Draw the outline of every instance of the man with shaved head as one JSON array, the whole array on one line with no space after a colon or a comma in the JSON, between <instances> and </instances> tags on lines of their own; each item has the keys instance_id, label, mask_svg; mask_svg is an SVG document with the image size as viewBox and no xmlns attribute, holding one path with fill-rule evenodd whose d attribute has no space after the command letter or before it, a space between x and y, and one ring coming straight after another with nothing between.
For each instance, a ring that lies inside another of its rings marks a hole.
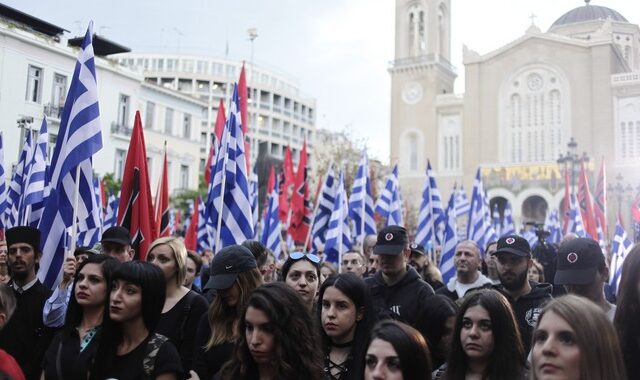
<instances>
[{"instance_id":1,"label":"man with shaved head","mask_svg":"<svg viewBox=\"0 0 640 380\"><path fill-rule=\"evenodd\" d=\"M480 272L482 260L481 255L481 251L477 244L470 240L462 240L456 247L454 258L454 266L456 270L456 276L451 278L445 286L437 290L437 293L448 297L454 301L464 296L469 290L492 285L492 281Z\"/></svg>"}]
</instances>

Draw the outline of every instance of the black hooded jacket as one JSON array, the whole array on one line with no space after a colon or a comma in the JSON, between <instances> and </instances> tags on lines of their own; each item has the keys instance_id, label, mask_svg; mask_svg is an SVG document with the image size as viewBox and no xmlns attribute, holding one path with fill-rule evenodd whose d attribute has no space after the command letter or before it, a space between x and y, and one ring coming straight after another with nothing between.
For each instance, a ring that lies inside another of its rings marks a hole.
<instances>
[{"instance_id":1,"label":"black hooded jacket","mask_svg":"<svg viewBox=\"0 0 640 380\"><path fill-rule=\"evenodd\" d=\"M496 289L500 291L509 301L512 306L521 335L526 354L530 351L532 340L532 333L542 309L547 302L552 299L552 295L553 285L546 283L538 283L529 281L531 288L531 292L522 296L515 300L507 293L502 285L496 285Z\"/></svg>"}]
</instances>

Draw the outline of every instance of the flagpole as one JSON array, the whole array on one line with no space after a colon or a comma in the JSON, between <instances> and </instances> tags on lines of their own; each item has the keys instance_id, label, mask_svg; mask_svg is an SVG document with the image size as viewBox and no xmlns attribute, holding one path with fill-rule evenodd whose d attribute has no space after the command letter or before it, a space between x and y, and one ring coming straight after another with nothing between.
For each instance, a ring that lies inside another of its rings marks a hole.
<instances>
[{"instance_id":1,"label":"flagpole","mask_svg":"<svg viewBox=\"0 0 640 380\"><path fill-rule=\"evenodd\" d=\"M77 214L79 199L79 194L80 172L80 163L76 167L76 177L74 193L73 209L72 230L72 237L71 242L70 249L67 253L67 257L71 255L75 252L77 240Z\"/></svg>"}]
</instances>

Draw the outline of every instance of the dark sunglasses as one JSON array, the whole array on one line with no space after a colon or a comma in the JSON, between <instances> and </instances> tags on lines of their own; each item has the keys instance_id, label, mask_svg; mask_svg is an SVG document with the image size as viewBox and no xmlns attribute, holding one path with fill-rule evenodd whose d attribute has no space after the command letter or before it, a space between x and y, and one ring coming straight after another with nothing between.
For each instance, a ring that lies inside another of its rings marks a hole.
<instances>
[{"instance_id":1,"label":"dark sunglasses","mask_svg":"<svg viewBox=\"0 0 640 380\"><path fill-rule=\"evenodd\" d=\"M316 255L311 253L306 253L298 251L294 252L293 252L288 256L293 260L299 260L303 258L307 258L310 261L316 264L319 264L321 260L319 259L321 258Z\"/></svg>"}]
</instances>

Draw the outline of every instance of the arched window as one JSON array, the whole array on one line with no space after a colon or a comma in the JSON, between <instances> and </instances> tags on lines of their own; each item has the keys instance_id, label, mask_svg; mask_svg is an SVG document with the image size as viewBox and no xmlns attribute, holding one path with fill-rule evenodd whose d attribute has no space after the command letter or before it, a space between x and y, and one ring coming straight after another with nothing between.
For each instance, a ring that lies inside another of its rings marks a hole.
<instances>
[{"instance_id":1,"label":"arched window","mask_svg":"<svg viewBox=\"0 0 640 380\"><path fill-rule=\"evenodd\" d=\"M438 170L442 171L457 172L462 169L462 147L463 143L462 136L462 119L460 114L440 114L438 120L439 146L438 150L439 164Z\"/></svg>"},{"instance_id":2,"label":"arched window","mask_svg":"<svg viewBox=\"0 0 640 380\"><path fill-rule=\"evenodd\" d=\"M423 168L421 163L425 161L421 149L423 146L423 133L420 131L413 128L402 133L399 140L399 147L400 169L402 173L415 172L420 172Z\"/></svg>"},{"instance_id":3,"label":"arched window","mask_svg":"<svg viewBox=\"0 0 640 380\"><path fill-rule=\"evenodd\" d=\"M409 37L408 41L409 45L409 56L413 56L422 55L426 49L426 18L427 20L426 13L422 7L413 5L408 10L408 17L409 21L408 26Z\"/></svg>"},{"instance_id":4,"label":"arched window","mask_svg":"<svg viewBox=\"0 0 640 380\"><path fill-rule=\"evenodd\" d=\"M445 4L441 3L438 8L437 19L438 25L437 48L437 53L442 56L448 59L449 54L448 33L449 29L447 23L448 20L447 15L447 10Z\"/></svg>"},{"instance_id":5,"label":"arched window","mask_svg":"<svg viewBox=\"0 0 640 380\"><path fill-rule=\"evenodd\" d=\"M500 161L507 163L526 163L549 162L557 158L569 133L569 118L568 113L570 108L568 103L569 93L567 82L562 74L555 69L545 65L535 64L522 68L501 84L499 106L500 118L499 139L501 148L500 155Z\"/></svg>"},{"instance_id":6,"label":"arched window","mask_svg":"<svg viewBox=\"0 0 640 380\"><path fill-rule=\"evenodd\" d=\"M417 171L418 169L418 141L417 134L413 133L410 135L409 146L409 169L412 171Z\"/></svg>"}]
</instances>

